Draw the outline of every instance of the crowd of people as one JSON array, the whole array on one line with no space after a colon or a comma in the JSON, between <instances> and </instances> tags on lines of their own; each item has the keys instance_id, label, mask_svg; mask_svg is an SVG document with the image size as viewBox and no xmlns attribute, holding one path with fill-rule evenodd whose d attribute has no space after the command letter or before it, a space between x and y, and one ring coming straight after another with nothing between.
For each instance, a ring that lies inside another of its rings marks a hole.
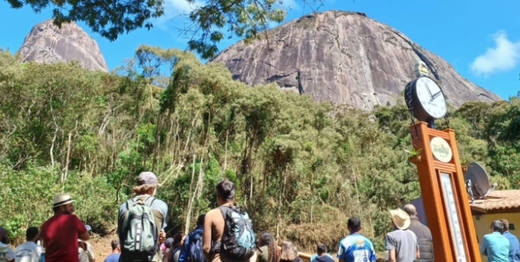
<instances>
[{"instance_id":1,"label":"crowd of people","mask_svg":"<svg viewBox=\"0 0 520 262\"><path fill-rule=\"evenodd\" d=\"M256 234L253 229L253 222L247 213L235 204L235 184L228 180L223 180L216 186L218 207L198 217L196 227L188 235L178 234L168 238L165 232L168 210L167 203L155 197L159 184L154 172L141 172L134 190L135 196L124 203L119 207L117 233L120 238L111 242L112 252L104 261L109 262L226 262L230 261L249 262L302 262L296 245L290 241L284 241L279 245L271 233L267 231ZM13 251L8 244L8 231L0 227L0 262L96 262L93 246L89 243L91 227L83 223L75 213L74 201L69 194L59 194L54 198L53 205L54 215L42 224L41 229L30 227L26 230L26 242L19 246ZM358 217L350 217L347 223L348 235L340 241L336 258L341 262L364 262L387 261L407 262L422 261L435 261L433 247L432 234L428 228L418 220L416 207L409 204L401 208L390 210L389 214L394 230L386 235L386 258L377 258L373 242L362 234L362 220ZM481 244L482 255L488 256L490 262L520 261L520 250L518 239L508 231L509 225L506 219L491 223L492 233L485 236ZM328 252L326 244L317 243L316 254L310 258L311 262L332 262L336 260Z\"/></svg>"}]
</instances>

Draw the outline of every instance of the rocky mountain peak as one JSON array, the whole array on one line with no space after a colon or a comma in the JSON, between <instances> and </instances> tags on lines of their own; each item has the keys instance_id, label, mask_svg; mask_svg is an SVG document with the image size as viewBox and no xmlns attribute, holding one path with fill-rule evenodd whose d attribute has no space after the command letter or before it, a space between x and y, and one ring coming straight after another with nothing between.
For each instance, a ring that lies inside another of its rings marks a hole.
<instances>
[{"instance_id":1,"label":"rocky mountain peak","mask_svg":"<svg viewBox=\"0 0 520 262\"><path fill-rule=\"evenodd\" d=\"M404 85L415 78L413 66L421 60L428 66L431 77L440 81L449 103L457 107L468 101L479 101L490 102L502 100L499 96L474 84L458 74L447 61L417 45L406 36L393 28L369 18L363 13L329 11L302 17L270 31L264 40L259 40L251 44L240 42L222 52L211 62L222 63L230 69L236 79L253 86L261 84L276 83L282 89L309 94L317 101L331 101L337 104L346 104L359 109L370 110L379 105L394 105L399 99L403 100Z\"/></svg>"},{"instance_id":2,"label":"rocky mountain peak","mask_svg":"<svg viewBox=\"0 0 520 262\"><path fill-rule=\"evenodd\" d=\"M53 20L48 20L34 26L21 47L18 52L22 57L24 62L31 61L41 63L49 63L78 61L84 67L91 70L108 71L108 67L104 57L96 41L91 37L80 27L75 23L64 23L60 28L53 24Z\"/></svg>"}]
</instances>

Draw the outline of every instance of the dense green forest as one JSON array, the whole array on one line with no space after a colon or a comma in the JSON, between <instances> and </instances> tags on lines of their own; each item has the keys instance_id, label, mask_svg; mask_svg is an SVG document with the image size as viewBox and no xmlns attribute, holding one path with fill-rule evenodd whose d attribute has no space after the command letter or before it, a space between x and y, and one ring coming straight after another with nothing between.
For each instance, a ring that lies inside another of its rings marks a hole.
<instances>
[{"instance_id":1,"label":"dense green forest","mask_svg":"<svg viewBox=\"0 0 520 262\"><path fill-rule=\"evenodd\" d=\"M383 249L384 234L390 229L390 220L386 210L400 206L421 195L415 166L407 161L413 149L409 131L410 115L404 103L391 107L379 107L370 113L313 101L310 97L282 91L273 85L252 87L233 80L231 74L225 67L215 64L204 64L191 53L142 46L134 57L113 73L91 72L74 63L45 65L20 62L8 52L0 51L0 185L1 225L7 227L13 237L21 242L27 226L38 226L51 215L52 198L59 192L71 192L76 202L77 214L99 234L108 234L114 231L118 205L129 196L138 173L144 170L153 170L162 182L158 193L170 206L169 228L172 233L192 229L195 217L215 206L216 198L214 187L224 176L238 184L238 202L247 209L254 219L256 231L271 230L279 240L292 239L304 250L314 250L315 242L320 241L335 249L339 240L347 234L346 221L352 215L360 216L364 222L364 233L373 239L378 249ZM485 166L500 189L518 188L520 177L520 99L493 103L471 102L451 112L450 127L456 130L463 163L477 161ZM444 120L437 123L440 129L448 127Z\"/></svg>"}]
</instances>

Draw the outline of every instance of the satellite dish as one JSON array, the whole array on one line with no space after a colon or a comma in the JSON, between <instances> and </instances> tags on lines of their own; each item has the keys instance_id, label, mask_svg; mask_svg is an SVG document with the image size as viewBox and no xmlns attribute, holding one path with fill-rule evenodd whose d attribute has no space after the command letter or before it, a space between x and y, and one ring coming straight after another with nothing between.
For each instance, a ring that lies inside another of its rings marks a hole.
<instances>
[{"instance_id":1,"label":"satellite dish","mask_svg":"<svg viewBox=\"0 0 520 262\"><path fill-rule=\"evenodd\" d=\"M475 162L469 164L467 171L464 176L466 183L467 189L472 201L475 199L484 199L488 195L495 189L497 185L495 184L491 187L490 179L488 174L482 166Z\"/></svg>"}]
</instances>

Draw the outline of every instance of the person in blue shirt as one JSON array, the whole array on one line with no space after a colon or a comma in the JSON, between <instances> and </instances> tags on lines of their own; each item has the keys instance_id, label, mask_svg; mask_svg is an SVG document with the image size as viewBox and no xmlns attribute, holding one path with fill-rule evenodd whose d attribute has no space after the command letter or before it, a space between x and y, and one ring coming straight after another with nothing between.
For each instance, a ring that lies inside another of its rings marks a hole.
<instances>
[{"instance_id":1,"label":"person in blue shirt","mask_svg":"<svg viewBox=\"0 0 520 262\"><path fill-rule=\"evenodd\" d=\"M505 237L509 240L510 244L510 249L509 254L510 262L520 262L520 244L518 239L516 236L509 232L509 223L507 219L502 219L500 220L503 224L504 228L502 234Z\"/></svg>"},{"instance_id":2,"label":"person in blue shirt","mask_svg":"<svg viewBox=\"0 0 520 262\"><path fill-rule=\"evenodd\" d=\"M492 233L485 235L482 241L481 248L481 252L483 255L488 257L488 262L509 262L509 256L510 244L508 239L501 234L504 230L504 225L499 219L491 223L491 227Z\"/></svg>"},{"instance_id":3,"label":"person in blue shirt","mask_svg":"<svg viewBox=\"0 0 520 262\"><path fill-rule=\"evenodd\" d=\"M118 240L114 240L111 242L112 252L104 261L105 262L118 262L120 257L120 247L119 242Z\"/></svg>"},{"instance_id":4,"label":"person in blue shirt","mask_svg":"<svg viewBox=\"0 0 520 262\"><path fill-rule=\"evenodd\" d=\"M338 256L339 262L356 262L358 261L375 262L377 258L376 257L373 243L369 239L362 235L360 233L362 229L361 225L361 221L359 217L351 217L348 221L348 230L350 234L347 237L340 241Z\"/></svg>"}]
</instances>

